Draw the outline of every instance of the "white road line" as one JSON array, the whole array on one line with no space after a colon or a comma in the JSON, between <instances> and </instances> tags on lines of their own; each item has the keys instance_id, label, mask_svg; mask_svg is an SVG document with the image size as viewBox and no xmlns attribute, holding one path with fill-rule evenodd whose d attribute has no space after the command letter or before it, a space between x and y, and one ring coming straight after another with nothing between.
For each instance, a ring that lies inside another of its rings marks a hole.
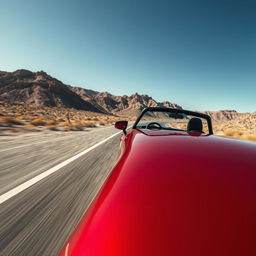
<instances>
[{"instance_id":1,"label":"white road line","mask_svg":"<svg viewBox=\"0 0 256 256\"><path fill-rule=\"evenodd\" d=\"M121 131L120 131L101 141L83 151L68 159L60 163L44 172L25 182L5 193L0 196L0 204L1 204L14 196L28 188L43 179L57 171L80 157L94 149L112 138L121 133Z\"/></svg>"}]
</instances>

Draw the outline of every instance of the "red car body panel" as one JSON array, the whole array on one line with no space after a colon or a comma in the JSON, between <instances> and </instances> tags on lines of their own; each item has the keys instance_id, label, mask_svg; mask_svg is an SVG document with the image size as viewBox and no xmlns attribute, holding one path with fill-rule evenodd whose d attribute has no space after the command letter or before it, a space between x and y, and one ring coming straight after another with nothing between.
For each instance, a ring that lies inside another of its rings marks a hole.
<instances>
[{"instance_id":1,"label":"red car body panel","mask_svg":"<svg viewBox=\"0 0 256 256\"><path fill-rule=\"evenodd\" d=\"M215 256L256 255L256 144L194 133L162 131L146 131L133 130L122 136L122 153L117 164L113 170L96 198L61 252L60 256L80 256L84 255L93 256L140 256L144 255L197 256Z\"/></svg>"}]
</instances>

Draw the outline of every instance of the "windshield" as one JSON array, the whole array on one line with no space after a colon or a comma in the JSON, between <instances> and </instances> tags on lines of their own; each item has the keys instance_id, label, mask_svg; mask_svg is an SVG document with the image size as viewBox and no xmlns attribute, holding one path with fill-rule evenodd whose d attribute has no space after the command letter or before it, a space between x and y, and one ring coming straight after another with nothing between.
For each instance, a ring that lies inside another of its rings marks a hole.
<instances>
[{"instance_id":1,"label":"windshield","mask_svg":"<svg viewBox=\"0 0 256 256\"><path fill-rule=\"evenodd\" d=\"M206 119L202 117L203 115L195 112L185 111L190 113L183 113L180 111L176 113L172 110L166 110L160 109L162 110L155 110L143 111L142 114L137 121L134 128L141 129L160 130L164 130L189 131L193 131L208 134L210 134L208 123Z\"/></svg>"}]
</instances>

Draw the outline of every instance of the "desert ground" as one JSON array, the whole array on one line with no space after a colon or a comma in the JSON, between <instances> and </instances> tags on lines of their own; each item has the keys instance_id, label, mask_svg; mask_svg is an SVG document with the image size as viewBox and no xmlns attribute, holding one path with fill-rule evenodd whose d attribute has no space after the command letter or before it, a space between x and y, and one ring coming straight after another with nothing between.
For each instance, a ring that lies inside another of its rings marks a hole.
<instances>
[{"instance_id":1,"label":"desert ground","mask_svg":"<svg viewBox=\"0 0 256 256\"><path fill-rule=\"evenodd\" d=\"M222 122L213 122L213 126L215 135L227 137L237 139L246 140L256 142L256 113L246 113L239 116L234 119Z\"/></svg>"},{"instance_id":2,"label":"desert ground","mask_svg":"<svg viewBox=\"0 0 256 256\"><path fill-rule=\"evenodd\" d=\"M33 107L20 104L11 105L2 102L0 105L0 135L13 135L26 132L51 132L61 131L65 132L70 131L83 131L90 130L93 128L112 125L117 121L123 119L130 121L133 121L137 118L132 116L124 117L96 113L87 111L64 108L56 107ZM243 114L233 119L229 120L213 121L214 135L237 139L246 140L256 142L256 113L249 113L247 114Z\"/></svg>"},{"instance_id":3,"label":"desert ground","mask_svg":"<svg viewBox=\"0 0 256 256\"><path fill-rule=\"evenodd\" d=\"M58 131L83 131L89 128L111 125L118 120L123 118L111 115L107 115L86 111L71 109L55 107L37 107L25 106L20 104L14 105L9 105L3 102L0 106L0 135L8 135L11 133L27 132ZM126 120L133 120L133 117L127 117Z\"/></svg>"}]
</instances>

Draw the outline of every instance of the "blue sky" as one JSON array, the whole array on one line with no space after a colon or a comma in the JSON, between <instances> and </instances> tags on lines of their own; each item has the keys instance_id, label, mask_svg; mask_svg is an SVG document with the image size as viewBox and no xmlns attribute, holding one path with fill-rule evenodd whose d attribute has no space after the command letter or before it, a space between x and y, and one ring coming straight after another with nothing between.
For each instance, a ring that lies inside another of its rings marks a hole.
<instances>
[{"instance_id":1,"label":"blue sky","mask_svg":"<svg viewBox=\"0 0 256 256\"><path fill-rule=\"evenodd\" d=\"M0 7L0 70L12 71L22 68L34 71L43 70L67 84L74 85L100 91L107 91L119 95L136 93L149 94L158 101L169 100L191 110L206 110L235 109L242 112L256 111L256 0L250 0L185 0L154 1L148 0L131 0L127 1L117 0L105 0L63 1L13 0L2 0Z\"/></svg>"}]
</instances>

